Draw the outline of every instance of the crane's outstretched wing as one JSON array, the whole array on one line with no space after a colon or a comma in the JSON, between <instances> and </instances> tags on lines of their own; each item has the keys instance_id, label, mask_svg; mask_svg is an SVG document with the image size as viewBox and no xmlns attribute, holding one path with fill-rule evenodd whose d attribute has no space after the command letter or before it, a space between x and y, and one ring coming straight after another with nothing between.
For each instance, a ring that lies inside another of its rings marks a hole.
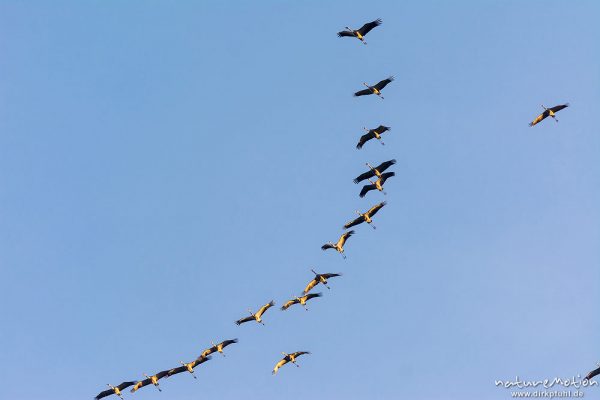
<instances>
[{"instance_id":1,"label":"crane's outstretched wing","mask_svg":"<svg viewBox=\"0 0 600 400\"><path fill-rule=\"evenodd\" d=\"M254 321L255 319L253 315L237 320L236 323L237 325L241 325L242 324L250 321Z\"/></svg>"},{"instance_id":2,"label":"crane's outstretched wing","mask_svg":"<svg viewBox=\"0 0 600 400\"><path fill-rule=\"evenodd\" d=\"M123 390L127 388L136 384L136 381L125 381L118 385L117 388L122 391Z\"/></svg>"},{"instance_id":3,"label":"crane's outstretched wing","mask_svg":"<svg viewBox=\"0 0 600 400\"><path fill-rule=\"evenodd\" d=\"M317 297L322 297L322 293L315 293L313 294L308 294L304 296L306 298L306 302L307 301Z\"/></svg>"},{"instance_id":4,"label":"crane's outstretched wing","mask_svg":"<svg viewBox=\"0 0 600 400\"><path fill-rule=\"evenodd\" d=\"M382 208L386 205L386 202L382 202L372 207L368 210L367 214L372 217L373 216Z\"/></svg>"},{"instance_id":5,"label":"crane's outstretched wing","mask_svg":"<svg viewBox=\"0 0 600 400\"><path fill-rule=\"evenodd\" d=\"M391 76L390 77L379 82L373 87L377 89L377 90L381 90L391 82L395 79L393 78L395 77Z\"/></svg>"},{"instance_id":6,"label":"crane's outstretched wing","mask_svg":"<svg viewBox=\"0 0 600 400\"><path fill-rule=\"evenodd\" d=\"M130 391L131 392L133 393L141 388L150 384L151 384L151 379L149 378L137 382Z\"/></svg>"},{"instance_id":7,"label":"crane's outstretched wing","mask_svg":"<svg viewBox=\"0 0 600 400\"><path fill-rule=\"evenodd\" d=\"M361 149L366 142L374 138L375 136L376 135L372 132L374 131L369 131L369 132L362 136L361 137L359 140L358 144L356 146L357 149Z\"/></svg>"},{"instance_id":8,"label":"crane's outstretched wing","mask_svg":"<svg viewBox=\"0 0 600 400\"><path fill-rule=\"evenodd\" d=\"M389 172L382 174L380 178L381 184L382 186L388 178L395 176L395 173L393 172Z\"/></svg>"},{"instance_id":9,"label":"crane's outstretched wing","mask_svg":"<svg viewBox=\"0 0 600 400\"><path fill-rule=\"evenodd\" d=\"M367 95L370 95L374 92L370 89L368 88L359 91L355 93L354 94L355 97Z\"/></svg>"},{"instance_id":10,"label":"crane's outstretched wing","mask_svg":"<svg viewBox=\"0 0 600 400\"><path fill-rule=\"evenodd\" d=\"M366 185L364 186L359 194L359 197L363 198L369 191L376 189L376 185L374 184L369 184L371 185Z\"/></svg>"},{"instance_id":11,"label":"crane's outstretched wing","mask_svg":"<svg viewBox=\"0 0 600 400\"><path fill-rule=\"evenodd\" d=\"M346 30L345 30L337 33L337 36L340 37L353 37L355 36L354 32Z\"/></svg>"},{"instance_id":12,"label":"crane's outstretched wing","mask_svg":"<svg viewBox=\"0 0 600 400\"><path fill-rule=\"evenodd\" d=\"M274 301L270 301L270 302L266 304L259 309L256 314L259 318L263 315L266 310L267 310L275 304Z\"/></svg>"},{"instance_id":13,"label":"crane's outstretched wing","mask_svg":"<svg viewBox=\"0 0 600 400\"><path fill-rule=\"evenodd\" d=\"M566 103L566 104L554 106L555 107L550 108L551 111L556 113L557 112L563 109L568 107L569 105L569 103Z\"/></svg>"},{"instance_id":14,"label":"crane's outstretched wing","mask_svg":"<svg viewBox=\"0 0 600 400\"><path fill-rule=\"evenodd\" d=\"M320 282L316 279L313 279L308 283L303 292L305 294L307 293L319 283Z\"/></svg>"},{"instance_id":15,"label":"crane's outstretched wing","mask_svg":"<svg viewBox=\"0 0 600 400\"><path fill-rule=\"evenodd\" d=\"M380 173L383 172L392 165L396 164L396 160L394 159L391 160L383 162L378 166L374 169L377 169Z\"/></svg>"},{"instance_id":16,"label":"crane's outstretched wing","mask_svg":"<svg viewBox=\"0 0 600 400\"><path fill-rule=\"evenodd\" d=\"M327 243L323 245L322 244L321 249L323 250L332 249L330 248L335 248L335 246L329 243Z\"/></svg>"},{"instance_id":17,"label":"crane's outstretched wing","mask_svg":"<svg viewBox=\"0 0 600 400\"><path fill-rule=\"evenodd\" d=\"M238 343L238 339L237 338L235 339L226 340L218 344L223 348L235 343Z\"/></svg>"},{"instance_id":18,"label":"crane's outstretched wing","mask_svg":"<svg viewBox=\"0 0 600 400\"><path fill-rule=\"evenodd\" d=\"M168 374L170 370L165 370L155 374L155 375L158 381L164 377L169 375Z\"/></svg>"},{"instance_id":19,"label":"crane's outstretched wing","mask_svg":"<svg viewBox=\"0 0 600 400\"><path fill-rule=\"evenodd\" d=\"M188 370L186 366L179 366L181 367L174 368L170 370L169 369L168 375L169 377L183 372Z\"/></svg>"},{"instance_id":20,"label":"crane's outstretched wing","mask_svg":"<svg viewBox=\"0 0 600 400\"><path fill-rule=\"evenodd\" d=\"M342 274L340 273L325 273L320 275L326 279L330 279L329 278L342 276Z\"/></svg>"},{"instance_id":21,"label":"crane's outstretched wing","mask_svg":"<svg viewBox=\"0 0 600 400\"><path fill-rule=\"evenodd\" d=\"M204 358L217 351L217 345L213 346L204 350L199 357Z\"/></svg>"},{"instance_id":22,"label":"crane's outstretched wing","mask_svg":"<svg viewBox=\"0 0 600 400\"><path fill-rule=\"evenodd\" d=\"M115 394L115 392L113 388L106 390L99 393L95 398L97 400ZM115 387L120 391L121 391L131 386L135 385L137 381L125 381Z\"/></svg>"},{"instance_id":23,"label":"crane's outstretched wing","mask_svg":"<svg viewBox=\"0 0 600 400\"><path fill-rule=\"evenodd\" d=\"M276 374L279 368L280 368L288 362L288 357L285 357L276 364L272 372L272 374Z\"/></svg>"},{"instance_id":24,"label":"crane's outstretched wing","mask_svg":"<svg viewBox=\"0 0 600 400\"><path fill-rule=\"evenodd\" d=\"M200 356L195 360L193 366L192 364L192 368L196 368L195 367L204 363L207 361L211 360L213 358L210 356L204 357Z\"/></svg>"},{"instance_id":25,"label":"crane's outstretched wing","mask_svg":"<svg viewBox=\"0 0 600 400\"><path fill-rule=\"evenodd\" d=\"M299 301L296 299L292 299L294 300L289 300L285 303L282 305L281 310L286 310L291 306L298 303Z\"/></svg>"},{"instance_id":26,"label":"crane's outstretched wing","mask_svg":"<svg viewBox=\"0 0 600 400\"><path fill-rule=\"evenodd\" d=\"M380 134L387 131L391 129L391 128L386 126L380 125L375 130Z\"/></svg>"},{"instance_id":27,"label":"crane's outstretched wing","mask_svg":"<svg viewBox=\"0 0 600 400\"><path fill-rule=\"evenodd\" d=\"M349 228L360 224L364 222L364 218L365 217L361 216L347 223L343 226L344 229L348 229Z\"/></svg>"},{"instance_id":28,"label":"crane's outstretched wing","mask_svg":"<svg viewBox=\"0 0 600 400\"><path fill-rule=\"evenodd\" d=\"M362 181L364 180L372 177L375 176L375 172L372 170L370 170L360 175L353 180L355 184L357 184Z\"/></svg>"},{"instance_id":29,"label":"crane's outstretched wing","mask_svg":"<svg viewBox=\"0 0 600 400\"><path fill-rule=\"evenodd\" d=\"M585 379L590 380L594 377L600 374L600 367L597 368L588 373L588 375L586 375Z\"/></svg>"},{"instance_id":30,"label":"crane's outstretched wing","mask_svg":"<svg viewBox=\"0 0 600 400\"><path fill-rule=\"evenodd\" d=\"M101 392L95 397L95 400L99 400L100 399L111 395L115 393L113 389L109 389Z\"/></svg>"},{"instance_id":31,"label":"crane's outstretched wing","mask_svg":"<svg viewBox=\"0 0 600 400\"><path fill-rule=\"evenodd\" d=\"M545 111L536 117L533 121L529 123L530 128L531 127L537 124L547 117L548 117L550 111L546 110Z\"/></svg>"},{"instance_id":32,"label":"crane's outstretched wing","mask_svg":"<svg viewBox=\"0 0 600 400\"><path fill-rule=\"evenodd\" d=\"M339 238L338 245L342 247L343 247L348 238L352 236L355 232L356 231L352 230L341 235L340 240Z\"/></svg>"},{"instance_id":33,"label":"crane's outstretched wing","mask_svg":"<svg viewBox=\"0 0 600 400\"><path fill-rule=\"evenodd\" d=\"M311 354L310 352L306 351L300 351L292 353L292 356L297 357L301 355L307 354Z\"/></svg>"},{"instance_id":34,"label":"crane's outstretched wing","mask_svg":"<svg viewBox=\"0 0 600 400\"><path fill-rule=\"evenodd\" d=\"M362 36L366 35L369 32L374 28L380 25L381 25L382 21L381 19L377 19L377 20L364 24L358 31Z\"/></svg>"}]
</instances>

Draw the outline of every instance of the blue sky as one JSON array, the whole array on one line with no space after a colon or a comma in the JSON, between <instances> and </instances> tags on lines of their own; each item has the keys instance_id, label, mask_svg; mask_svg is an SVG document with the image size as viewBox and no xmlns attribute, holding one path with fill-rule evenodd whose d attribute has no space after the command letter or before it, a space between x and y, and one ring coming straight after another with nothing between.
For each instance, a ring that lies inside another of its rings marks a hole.
<instances>
[{"instance_id":1,"label":"blue sky","mask_svg":"<svg viewBox=\"0 0 600 400\"><path fill-rule=\"evenodd\" d=\"M0 3L0 298L3 304L0 367L3 395L11 399L90 399L110 383L133 380L195 358L211 341L237 337L241 341L199 369L197 381L186 375L164 381L162 394L149 387L126 398L321 399L508 399L508 391L494 387L494 379L563 377L587 373L600 359L599 332L600 236L600 141L597 111L600 104L599 2L592 1L247 2L88 1L6 1ZM278 304L300 291L311 278L310 267L322 272L344 272L309 309L268 310L264 325L235 326L234 321L273 298ZM318 247L338 237L356 209L363 210L384 199L389 203L375 218L376 230L360 225L346 246L347 260ZM387 196L372 192L361 200L352 179L363 171L365 162L375 163L396 158L395 176L386 183ZM367 36L368 45L335 34L346 25L356 27L380 17L385 23ZM364 81L373 83L392 74L397 78L384 92L386 99L351 97ZM371 142L358 152L354 147L363 129L383 124L393 127L382 146ZM302 368L284 367L275 378L270 372L282 351L310 350L313 354L299 360ZM557 117L531 128L527 125L545 106L571 102Z\"/></svg>"}]
</instances>

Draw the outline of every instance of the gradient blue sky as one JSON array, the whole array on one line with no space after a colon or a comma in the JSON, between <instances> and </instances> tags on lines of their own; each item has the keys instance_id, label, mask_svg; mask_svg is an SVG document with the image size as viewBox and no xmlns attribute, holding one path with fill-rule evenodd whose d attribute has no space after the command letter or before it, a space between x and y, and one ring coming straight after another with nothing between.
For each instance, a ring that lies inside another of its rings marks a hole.
<instances>
[{"instance_id":1,"label":"gradient blue sky","mask_svg":"<svg viewBox=\"0 0 600 400\"><path fill-rule=\"evenodd\" d=\"M186 375L164 381L162 394L148 387L127 399L400 399L509 399L508 390L495 388L493 380L520 377L538 379L587 373L600 359L600 291L600 135L597 112L600 106L599 1L512 1L324 2L0 1L0 268L2 397L9 399L89 399L110 384L138 378L195 358L210 341L238 337L241 342L199 369L197 381ZM343 223L385 197L377 192L360 199L352 178L364 171L364 162L376 163L396 157L395 176L387 182L387 206L376 216L377 231L361 225L347 244L347 260L318 247L339 237ZM345 273L309 309L269 310L265 325L233 325L236 319L272 298L279 303L301 290L312 276L309 269ZM346 25L357 27L377 17L385 22L367 36L369 46L335 36ZM393 127L383 146L369 142L360 152L354 148L363 127L382 123ZM392 74L397 78L385 91L386 99L351 97L363 81L375 82ZM269 373L283 351L310 350L313 354L300 360L301 368L285 367L275 378ZM527 124L542 108L564 102L572 104L557 117L530 129Z\"/></svg>"}]
</instances>

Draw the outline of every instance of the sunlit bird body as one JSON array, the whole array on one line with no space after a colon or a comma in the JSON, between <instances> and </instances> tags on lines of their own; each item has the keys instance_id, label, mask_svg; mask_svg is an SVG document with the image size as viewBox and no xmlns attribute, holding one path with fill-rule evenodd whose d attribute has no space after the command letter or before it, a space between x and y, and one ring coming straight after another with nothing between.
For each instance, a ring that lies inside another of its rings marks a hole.
<instances>
[{"instance_id":1,"label":"sunlit bird body","mask_svg":"<svg viewBox=\"0 0 600 400\"><path fill-rule=\"evenodd\" d=\"M382 99L385 99L381 94L381 90L387 86L391 82L395 79L391 76L379 82L373 86L371 86L364 82L362 83L368 88L357 92L354 95L355 97L375 94Z\"/></svg>"},{"instance_id":2,"label":"sunlit bird body","mask_svg":"<svg viewBox=\"0 0 600 400\"><path fill-rule=\"evenodd\" d=\"M311 269L311 270L315 275L315 277L308 283L303 292L305 294L307 293L313 288L320 283L327 287L327 289L331 289L330 288L327 284L329 278L342 276L338 273L328 273L320 274Z\"/></svg>"},{"instance_id":3,"label":"sunlit bird body","mask_svg":"<svg viewBox=\"0 0 600 400\"><path fill-rule=\"evenodd\" d=\"M151 376L149 376L145 374L146 378L145 380L139 381L135 384L131 390L132 393L137 391L138 390L143 387L151 384L155 386L159 391L162 391L159 385L158 381L164 377L168 376L169 370L165 370Z\"/></svg>"},{"instance_id":4,"label":"sunlit bird body","mask_svg":"<svg viewBox=\"0 0 600 400\"><path fill-rule=\"evenodd\" d=\"M555 117L555 113L569 106L568 102L567 104L559 105L549 108L547 108L542 105L542 108L544 108L544 112L543 112L539 115L531 122L529 124L531 127L537 124L549 116L553 118L557 123L558 121L559 120Z\"/></svg>"},{"instance_id":5,"label":"sunlit bird body","mask_svg":"<svg viewBox=\"0 0 600 400\"><path fill-rule=\"evenodd\" d=\"M356 146L357 149L361 149L366 142L372 139L378 139L382 145L386 145L381 139L381 135L392 128L381 125L376 128L368 130L365 126L363 128L367 133L360 138L358 143Z\"/></svg>"},{"instance_id":6,"label":"sunlit bird body","mask_svg":"<svg viewBox=\"0 0 600 400\"><path fill-rule=\"evenodd\" d=\"M232 339L230 340L226 340L220 343L216 344L213 342L211 342L213 346L203 351L199 358L203 358L206 357L215 352L217 352L224 356L223 349L228 346L230 345L238 342L238 339Z\"/></svg>"},{"instance_id":7,"label":"sunlit bird body","mask_svg":"<svg viewBox=\"0 0 600 400\"><path fill-rule=\"evenodd\" d=\"M302 355L306 354L310 354L310 352L304 351L298 351L300 352L296 352L289 354L281 352L284 356L284 358L279 361L275 366L272 372L272 374L276 374L279 369L280 368L284 365L290 362L299 367L299 366L296 362L296 358Z\"/></svg>"},{"instance_id":8,"label":"sunlit bird body","mask_svg":"<svg viewBox=\"0 0 600 400\"><path fill-rule=\"evenodd\" d=\"M344 245L348 238L356 232L352 230L342 234L337 243L328 242L321 247L322 250L333 249L334 249L344 257L342 258L346 258L346 257L344 253Z\"/></svg>"},{"instance_id":9,"label":"sunlit bird body","mask_svg":"<svg viewBox=\"0 0 600 400\"><path fill-rule=\"evenodd\" d=\"M188 372L192 375L194 379L198 379L197 378L194 373L194 369L198 366L211 359L210 355L205 357L200 357L193 361L188 363L184 363L183 361L179 361L182 366L175 368L168 371L168 377L184 372Z\"/></svg>"},{"instance_id":10,"label":"sunlit bird body","mask_svg":"<svg viewBox=\"0 0 600 400\"><path fill-rule=\"evenodd\" d=\"M372 223L372 217L382 208L386 205L386 202L382 202L372 207L365 213L360 213L357 209L356 213L360 216L359 217L345 224L343 228L347 229L360 224L364 222L368 223L373 229L377 229Z\"/></svg>"},{"instance_id":11,"label":"sunlit bird body","mask_svg":"<svg viewBox=\"0 0 600 400\"><path fill-rule=\"evenodd\" d=\"M248 317L243 318L236 321L236 324L239 325L251 321L255 321L263 325L265 324L262 321L262 316L270 307L274 306L275 302L271 301L260 308L256 313L252 313L251 309L247 310L252 314Z\"/></svg>"},{"instance_id":12,"label":"sunlit bird body","mask_svg":"<svg viewBox=\"0 0 600 400\"><path fill-rule=\"evenodd\" d=\"M108 385L110 389L100 392L95 398L95 400L99 400L100 399L114 394L123 399L122 394L121 392L125 389L136 384L136 381L127 381L115 386L110 385L112 384L106 384Z\"/></svg>"},{"instance_id":13,"label":"sunlit bird body","mask_svg":"<svg viewBox=\"0 0 600 400\"><path fill-rule=\"evenodd\" d=\"M345 27L346 31L341 31L337 33L338 37L355 37L360 40L363 44L367 44L365 40L364 41L364 36L374 28L382 24L382 19L377 19L377 20L364 24L360 29L354 30L348 27Z\"/></svg>"},{"instance_id":14,"label":"sunlit bird body","mask_svg":"<svg viewBox=\"0 0 600 400\"><path fill-rule=\"evenodd\" d=\"M289 300L285 303L283 305L280 310L286 310L290 307L295 304L299 304L303 306L306 311L308 311L308 308L306 306L306 302L311 299L322 296L322 293L318 293L314 294L307 294L301 297L293 297L295 298Z\"/></svg>"},{"instance_id":15,"label":"sunlit bird body","mask_svg":"<svg viewBox=\"0 0 600 400\"><path fill-rule=\"evenodd\" d=\"M374 177L380 178L383 172L391 166L395 164L397 160L393 159L392 160L386 161L375 167L373 167L368 163L365 164L369 167L369 171L366 172L360 175L353 180L356 184L366 179Z\"/></svg>"},{"instance_id":16,"label":"sunlit bird body","mask_svg":"<svg viewBox=\"0 0 600 400\"><path fill-rule=\"evenodd\" d=\"M395 176L394 172L382 173L378 180L374 182L369 179L370 185L364 185L359 195L362 199L368 192L375 189L381 192L385 195L386 193L383 186L386 180L391 177Z\"/></svg>"}]
</instances>

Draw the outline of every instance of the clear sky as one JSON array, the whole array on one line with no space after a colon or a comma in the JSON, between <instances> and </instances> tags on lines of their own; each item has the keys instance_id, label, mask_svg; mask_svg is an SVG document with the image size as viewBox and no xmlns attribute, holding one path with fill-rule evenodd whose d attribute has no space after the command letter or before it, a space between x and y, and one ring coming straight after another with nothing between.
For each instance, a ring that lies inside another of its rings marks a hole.
<instances>
[{"instance_id":1,"label":"clear sky","mask_svg":"<svg viewBox=\"0 0 600 400\"><path fill-rule=\"evenodd\" d=\"M313 1L174 2L160 1L2 1L0 8L0 355L3 399L90 399L110 383L133 380L195 358L212 341L238 337L240 341L197 370L198 381L184 374L163 381L163 394L150 387L124 396L131 399L509 399L507 390L494 387L494 379L568 377L589 372L600 359L600 161L598 110L600 106L600 1L417 1L413 2ZM321 272L344 272L309 309L268 310L264 323L235 326L234 321L273 298L279 305L312 279L311 266ZM361 225L346 246L347 260L319 246L340 236L342 224L384 198L389 204L375 217L376 231ZM372 164L395 158L395 177L386 182L387 196L374 191L361 200L352 179ZM380 17L384 24L367 35L368 46L335 34L346 25L356 27ZM354 149L363 127L392 126L383 146L371 141L361 151ZM392 74L397 79L384 90L385 100L372 97L353 98L351 93ZM274 377L270 373L281 352L312 351ZM567 102L572 106L531 129L527 124L546 106Z\"/></svg>"}]
</instances>

